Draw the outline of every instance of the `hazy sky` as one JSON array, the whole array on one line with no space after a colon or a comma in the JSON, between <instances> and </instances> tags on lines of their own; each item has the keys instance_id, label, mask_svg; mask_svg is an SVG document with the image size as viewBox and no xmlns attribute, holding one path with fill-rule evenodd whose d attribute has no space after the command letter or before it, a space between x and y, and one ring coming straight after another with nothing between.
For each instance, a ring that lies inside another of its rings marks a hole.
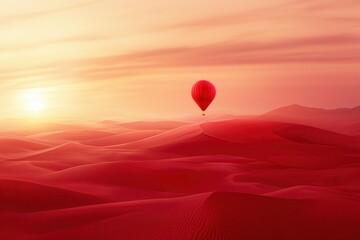
<instances>
[{"instance_id":1,"label":"hazy sky","mask_svg":"<svg viewBox=\"0 0 360 240\"><path fill-rule=\"evenodd\" d=\"M58 118L69 118L166 117L200 114L198 107L191 99L190 90L193 83L201 79L211 80L216 86L218 91L217 97L209 109L209 114L220 112L224 113L255 114L293 103L323 108L352 107L360 104L360 0L260 0L245 1L233 0L185 0L181 1L167 0L152 1L148 0L127 1L123 0L11 0L0 0L0 86L1 116L6 117L31 116L24 107L24 94L34 91L39 92L45 107L41 115Z\"/></svg>"}]
</instances>

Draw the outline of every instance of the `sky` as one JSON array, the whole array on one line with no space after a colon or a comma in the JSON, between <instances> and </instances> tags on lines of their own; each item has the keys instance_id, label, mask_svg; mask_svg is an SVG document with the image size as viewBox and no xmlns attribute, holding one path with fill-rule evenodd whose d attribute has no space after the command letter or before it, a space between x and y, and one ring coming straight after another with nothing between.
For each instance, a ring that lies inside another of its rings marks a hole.
<instances>
[{"instance_id":1,"label":"sky","mask_svg":"<svg viewBox=\"0 0 360 240\"><path fill-rule=\"evenodd\" d=\"M260 114L281 106L296 104L324 108L354 107L360 104L360 0L254 0L250 1L228 0L207 0L189 1L159 0L155 1L145 0L130 1L120 0L0 0L0 113L3 118L28 117L88 119L141 118L174 118L202 113L190 96L191 86L200 79L206 79L214 83L217 89L217 97L207 111L210 114Z\"/></svg>"}]
</instances>

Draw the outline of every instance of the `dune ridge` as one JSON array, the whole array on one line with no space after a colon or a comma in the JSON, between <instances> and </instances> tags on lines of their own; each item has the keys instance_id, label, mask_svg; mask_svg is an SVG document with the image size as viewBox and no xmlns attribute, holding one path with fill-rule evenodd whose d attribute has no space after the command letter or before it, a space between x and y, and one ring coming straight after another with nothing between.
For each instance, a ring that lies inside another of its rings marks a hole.
<instances>
[{"instance_id":1,"label":"dune ridge","mask_svg":"<svg viewBox=\"0 0 360 240\"><path fill-rule=\"evenodd\" d=\"M4 133L0 140L0 236L8 240L82 239L86 240L141 239L192 239L196 240L281 239L317 240L328 239L360 239L360 137L353 134L332 130L325 124L323 129L307 123L272 119L229 116L225 118L219 117L200 122L164 121L141 121L130 123L107 121L94 124L78 125L56 123L34 129L29 127ZM318 115L319 109L309 109L309 114ZM355 133L358 125L351 123L345 129L355 128ZM351 110L340 109L327 115ZM299 106L292 106L293 111L298 111ZM351 115L357 114L357 109L353 109Z\"/></svg>"}]
</instances>

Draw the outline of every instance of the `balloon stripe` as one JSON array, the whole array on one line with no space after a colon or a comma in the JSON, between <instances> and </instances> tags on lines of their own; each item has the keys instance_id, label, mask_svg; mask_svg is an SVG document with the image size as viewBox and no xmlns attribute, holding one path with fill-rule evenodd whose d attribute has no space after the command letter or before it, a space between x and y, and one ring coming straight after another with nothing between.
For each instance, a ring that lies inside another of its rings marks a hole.
<instances>
[{"instance_id":1,"label":"balloon stripe","mask_svg":"<svg viewBox=\"0 0 360 240\"><path fill-rule=\"evenodd\" d=\"M193 85L191 93L194 100L203 111L205 111L209 105L210 105L214 98L215 98L216 92L215 86L211 83L205 80L201 80L196 83Z\"/></svg>"}]
</instances>

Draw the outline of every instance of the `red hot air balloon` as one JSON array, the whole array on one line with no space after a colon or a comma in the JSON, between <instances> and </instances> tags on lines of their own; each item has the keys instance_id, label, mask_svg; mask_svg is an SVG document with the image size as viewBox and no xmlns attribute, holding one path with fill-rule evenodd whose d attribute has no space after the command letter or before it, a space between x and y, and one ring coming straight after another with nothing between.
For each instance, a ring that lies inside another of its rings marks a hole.
<instances>
[{"instance_id":1,"label":"red hot air balloon","mask_svg":"<svg viewBox=\"0 0 360 240\"><path fill-rule=\"evenodd\" d=\"M216 90L214 85L210 82L205 80L200 80L193 85L191 94L194 100L197 104L202 110L203 111L205 111L214 99L216 94Z\"/></svg>"}]
</instances>

